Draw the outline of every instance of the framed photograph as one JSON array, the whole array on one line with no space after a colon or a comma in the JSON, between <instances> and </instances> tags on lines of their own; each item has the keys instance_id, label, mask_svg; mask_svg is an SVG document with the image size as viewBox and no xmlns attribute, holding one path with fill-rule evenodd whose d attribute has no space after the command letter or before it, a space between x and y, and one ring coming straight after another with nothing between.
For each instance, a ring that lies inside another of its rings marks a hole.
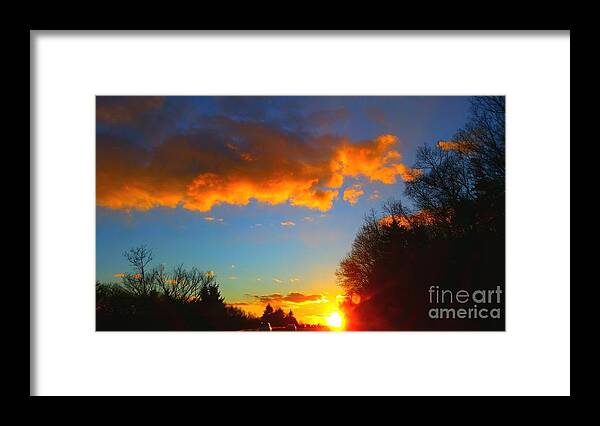
<instances>
[{"instance_id":1,"label":"framed photograph","mask_svg":"<svg viewBox=\"0 0 600 426\"><path fill-rule=\"evenodd\" d=\"M282 32L73 32L31 31L33 176L36 262L32 279L31 395L570 395L570 32ZM183 356L216 368L193 371L168 361ZM262 379L267 370L289 377L275 389ZM147 381L149 368L157 380Z\"/></svg>"}]
</instances>

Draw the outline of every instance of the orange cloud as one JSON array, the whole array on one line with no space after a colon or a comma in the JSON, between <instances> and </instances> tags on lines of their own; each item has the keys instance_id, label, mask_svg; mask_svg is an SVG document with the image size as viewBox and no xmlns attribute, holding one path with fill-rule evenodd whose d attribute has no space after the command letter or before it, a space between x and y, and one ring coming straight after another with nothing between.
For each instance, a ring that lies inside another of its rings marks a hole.
<instances>
[{"instance_id":1,"label":"orange cloud","mask_svg":"<svg viewBox=\"0 0 600 426\"><path fill-rule=\"evenodd\" d=\"M113 277L118 278L124 278L125 276L125 274L123 273L117 273L113 275Z\"/></svg>"},{"instance_id":2,"label":"orange cloud","mask_svg":"<svg viewBox=\"0 0 600 426\"><path fill-rule=\"evenodd\" d=\"M344 191L343 198L344 200L349 202L352 205L356 204L361 196L365 193L362 189L361 185L357 184L356 184L349 188L348 188Z\"/></svg>"},{"instance_id":3,"label":"orange cloud","mask_svg":"<svg viewBox=\"0 0 600 426\"><path fill-rule=\"evenodd\" d=\"M393 135L382 135L372 140L355 142L342 137L330 136L312 137L287 131L258 122L239 121L223 118L205 119L192 133L172 136L157 145L142 147L125 140L99 135L97 139L97 205L107 208L129 210L146 210L157 207L182 207L189 210L208 212L218 204L246 205L252 201L275 205L284 203L325 212L331 209L346 178L362 178L387 184L395 184L399 178L406 181L413 179L417 172L404 165L399 151L395 149L399 139ZM350 191L346 197L356 198Z\"/></svg>"},{"instance_id":4,"label":"orange cloud","mask_svg":"<svg viewBox=\"0 0 600 426\"><path fill-rule=\"evenodd\" d=\"M267 295L251 295L256 299L262 303L274 303L295 304L299 305L304 304L319 303L323 303L328 301L324 296L320 294L306 295L302 293L296 292L292 292L284 295L278 293Z\"/></svg>"},{"instance_id":5,"label":"orange cloud","mask_svg":"<svg viewBox=\"0 0 600 426\"><path fill-rule=\"evenodd\" d=\"M290 220L286 220L288 221L282 221L281 224L283 226L295 226L295 222L294 222Z\"/></svg>"},{"instance_id":6,"label":"orange cloud","mask_svg":"<svg viewBox=\"0 0 600 426\"><path fill-rule=\"evenodd\" d=\"M346 143L342 144L336 152L331 164L331 168L333 173L339 176L347 176L356 177L363 176L373 181L377 181L387 184L395 184L398 176L407 181L414 179L411 169L400 162L401 154L392 148L398 141L397 137L390 134L386 134L378 137L373 140L354 144Z\"/></svg>"}]
</instances>

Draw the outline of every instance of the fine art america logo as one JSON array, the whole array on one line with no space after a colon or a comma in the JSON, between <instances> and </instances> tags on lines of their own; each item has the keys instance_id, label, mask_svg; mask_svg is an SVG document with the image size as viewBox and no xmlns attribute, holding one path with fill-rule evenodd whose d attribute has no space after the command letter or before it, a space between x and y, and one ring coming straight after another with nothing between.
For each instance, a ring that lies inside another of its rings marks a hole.
<instances>
[{"instance_id":1,"label":"fine art america logo","mask_svg":"<svg viewBox=\"0 0 600 426\"><path fill-rule=\"evenodd\" d=\"M501 319L501 301L502 289L498 285L495 290L486 290L482 289L471 291L462 289L458 290L441 289L436 284L429 287L429 302L432 306L428 311L428 315L430 319Z\"/></svg>"}]
</instances>

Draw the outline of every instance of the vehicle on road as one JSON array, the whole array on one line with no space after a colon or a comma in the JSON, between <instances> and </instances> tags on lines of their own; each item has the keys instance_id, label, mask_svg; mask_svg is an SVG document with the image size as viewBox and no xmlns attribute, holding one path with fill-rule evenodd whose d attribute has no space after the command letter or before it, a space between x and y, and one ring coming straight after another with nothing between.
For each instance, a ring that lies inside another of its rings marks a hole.
<instances>
[{"instance_id":1,"label":"vehicle on road","mask_svg":"<svg viewBox=\"0 0 600 426\"><path fill-rule=\"evenodd\" d=\"M272 331L272 327L271 327L270 323L266 322L261 322L258 329L260 331Z\"/></svg>"}]
</instances>

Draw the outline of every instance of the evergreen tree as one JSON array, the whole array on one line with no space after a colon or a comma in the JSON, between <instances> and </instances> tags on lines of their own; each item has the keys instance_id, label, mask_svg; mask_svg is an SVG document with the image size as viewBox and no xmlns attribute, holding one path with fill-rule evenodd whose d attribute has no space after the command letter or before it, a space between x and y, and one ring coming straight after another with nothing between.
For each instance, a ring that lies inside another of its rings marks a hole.
<instances>
[{"instance_id":1,"label":"evergreen tree","mask_svg":"<svg viewBox=\"0 0 600 426\"><path fill-rule=\"evenodd\" d=\"M289 310L288 314L286 315L285 320L286 325L289 324L293 324L297 326L298 324L298 322L293 313L292 310Z\"/></svg>"},{"instance_id":2,"label":"evergreen tree","mask_svg":"<svg viewBox=\"0 0 600 426\"><path fill-rule=\"evenodd\" d=\"M261 318L262 320L266 322L270 322L271 321L274 310L269 303L267 305Z\"/></svg>"}]
</instances>

